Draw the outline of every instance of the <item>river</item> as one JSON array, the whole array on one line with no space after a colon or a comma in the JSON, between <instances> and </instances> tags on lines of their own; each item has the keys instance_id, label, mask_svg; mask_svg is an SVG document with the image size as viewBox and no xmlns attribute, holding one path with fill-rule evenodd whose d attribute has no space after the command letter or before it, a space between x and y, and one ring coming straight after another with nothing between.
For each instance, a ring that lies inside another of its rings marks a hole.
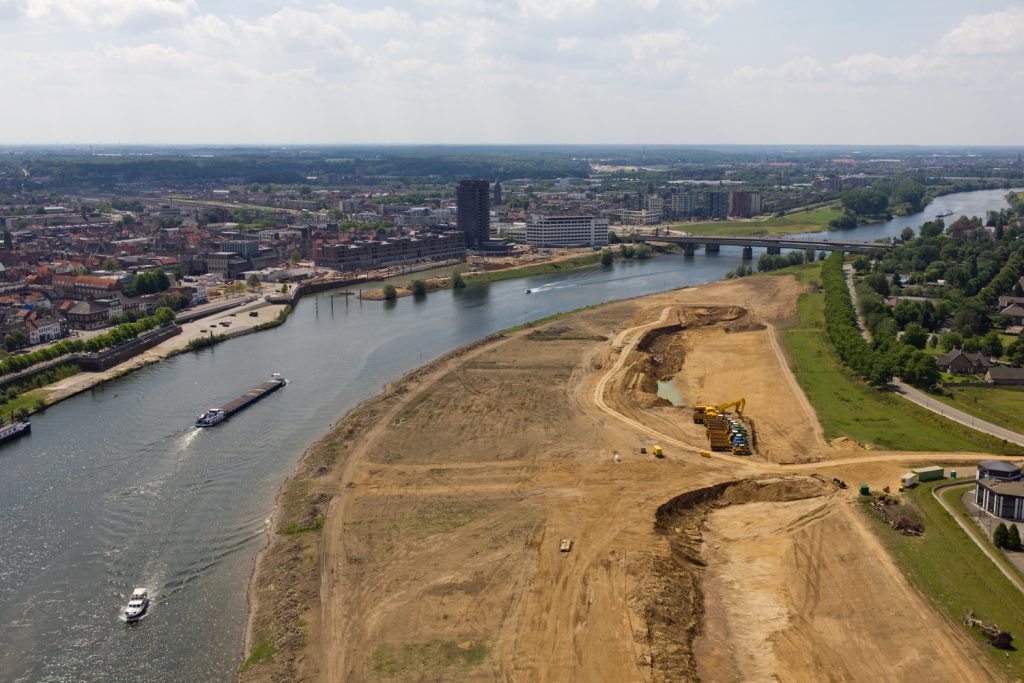
<instances>
[{"instance_id":1,"label":"river","mask_svg":"<svg viewBox=\"0 0 1024 683\"><path fill-rule=\"evenodd\" d=\"M115 679L158 681L231 681L240 663L247 608L245 592L255 554L264 543L276 492L306 448L352 407L378 393L387 382L441 354L500 329L578 307L717 280L741 263L739 248L723 247L720 254L685 257L680 254L557 275L548 275L434 293L419 301L407 297L394 303L360 302L328 293L303 299L284 326L153 365L63 402L33 417L33 434L0 449L0 681L105 681ZM940 197L921 214L843 233L842 239L874 239L894 235L948 208L957 216L1005 206L1004 191L985 191ZM231 399L275 371L290 379L288 386L211 430L193 428L195 414ZM146 586L156 598L147 618L132 628L118 621L119 612L133 586Z\"/></svg>"}]
</instances>

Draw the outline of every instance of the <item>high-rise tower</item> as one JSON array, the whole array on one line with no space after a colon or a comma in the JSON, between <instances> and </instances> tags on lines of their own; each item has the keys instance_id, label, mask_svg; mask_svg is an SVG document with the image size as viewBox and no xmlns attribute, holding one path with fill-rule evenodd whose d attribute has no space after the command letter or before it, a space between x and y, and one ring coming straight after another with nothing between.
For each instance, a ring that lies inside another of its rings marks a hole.
<instances>
[{"instance_id":1,"label":"high-rise tower","mask_svg":"<svg viewBox=\"0 0 1024 683\"><path fill-rule=\"evenodd\" d=\"M457 228L464 233L467 247L473 248L487 242L490 236L490 200L489 183L485 180L463 180L459 182L457 197Z\"/></svg>"}]
</instances>

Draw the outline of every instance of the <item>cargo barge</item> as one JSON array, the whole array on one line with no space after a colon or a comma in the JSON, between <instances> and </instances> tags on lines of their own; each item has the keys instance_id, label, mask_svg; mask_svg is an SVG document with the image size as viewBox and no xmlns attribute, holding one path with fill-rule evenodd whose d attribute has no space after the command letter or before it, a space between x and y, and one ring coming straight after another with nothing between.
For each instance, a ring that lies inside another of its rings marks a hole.
<instances>
[{"instance_id":1,"label":"cargo barge","mask_svg":"<svg viewBox=\"0 0 1024 683\"><path fill-rule=\"evenodd\" d=\"M270 380L261 384L219 408L214 408L199 416L196 421L196 427L211 427L225 420L266 396L283 387L288 382L278 373L273 373Z\"/></svg>"},{"instance_id":2,"label":"cargo barge","mask_svg":"<svg viewBox=\"0 0 1024 683\"><path fill-rule=\"evenodd\" d=\"M4 426L0 427L0 444L2 444L30 433L31 431L31 424L29 420L24 420L16 421Z\"/></svg>"}]
</instances>

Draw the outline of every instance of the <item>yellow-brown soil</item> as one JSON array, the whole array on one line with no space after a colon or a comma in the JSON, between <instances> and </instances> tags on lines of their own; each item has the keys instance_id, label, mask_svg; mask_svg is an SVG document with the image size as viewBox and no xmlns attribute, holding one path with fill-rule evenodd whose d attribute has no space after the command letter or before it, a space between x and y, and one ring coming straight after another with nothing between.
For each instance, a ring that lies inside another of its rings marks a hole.
<instances>
[{"instance_id":1,"label":"yellow-brown soil","mask_svg":"<svg viewBox=\"0 0 1024 683\"><path fill-rule=\"evenodd\" d=\"M980 676L977 649L925 605L850 509L853 492L834 489L830 477L894 483L905 462L930 457L833 448L824 442L813 412L783 362L773 335L793 318L800 286L793 278L760 276L606 305L540 327L480 343L415 372L352 414L308 456L283 491L269 546L260 559L252 590L254 612L248 642L274 644L274 660L243 670L242 680L430 680L595 681L894 679L914 670L943 679L926 654L958 681ZM760 457L697 456L705 446L703 428L691 422L690 411L654 398L652 384L665 373L675 377L688 403L745 398L764 445ZM665 460L638 452L655 443L665 446ZM572 552L559 552L560 539L573 539ZM290 524L307 532L280 534Z\"/></svg>"}]
</instances>

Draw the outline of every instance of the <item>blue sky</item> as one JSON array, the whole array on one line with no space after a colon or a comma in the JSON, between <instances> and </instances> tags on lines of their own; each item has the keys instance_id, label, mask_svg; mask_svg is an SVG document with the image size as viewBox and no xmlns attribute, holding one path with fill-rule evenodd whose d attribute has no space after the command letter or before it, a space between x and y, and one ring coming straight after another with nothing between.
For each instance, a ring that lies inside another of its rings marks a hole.
<instances>
[{"instance_id":1,"label":"blue sky","mask_svg":"<svg viewBox=\"0 0 1024 683\"><path fill-rule=\"evenodd\" d=\"M0 0L0 79L5 101L0 143L676 143L1022 144L1018 122L1024 103L1024 2L876 0L840 3L805 0L442 0L309 2L297 0Z\"/></svg>"}]
</instances>

